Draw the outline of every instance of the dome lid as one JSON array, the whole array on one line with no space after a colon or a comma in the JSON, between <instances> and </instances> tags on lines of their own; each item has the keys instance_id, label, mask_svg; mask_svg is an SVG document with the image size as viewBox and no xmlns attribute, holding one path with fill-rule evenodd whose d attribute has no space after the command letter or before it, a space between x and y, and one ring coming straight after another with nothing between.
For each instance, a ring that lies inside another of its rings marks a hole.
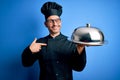
<instances>
[{"instance_id":1,"label":"dome lid","mask_svg":"<svg viewBox=\"0 0 120 80\"><path fill-rule=\"evenodd\" d=\"M104 44L104 35L101 30L97 29L99 28L91 27L90 24L88 24L84 27L80 27L76 28L72 34L71 39L74 43L77 43L91 46L99 46Z\"/></svg>"}]
</instances>

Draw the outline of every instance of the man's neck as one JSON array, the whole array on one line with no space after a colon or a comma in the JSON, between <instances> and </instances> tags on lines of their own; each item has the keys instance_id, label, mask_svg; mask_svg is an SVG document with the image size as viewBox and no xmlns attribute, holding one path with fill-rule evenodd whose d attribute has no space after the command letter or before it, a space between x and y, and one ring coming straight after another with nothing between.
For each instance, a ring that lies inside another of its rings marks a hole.
<instances>
[{"instance_id":1,"label":"man's neck","mask_svg":"<svg viewBox=\"0 0 120 80\"><path fill-rule=\"evenodd\" d=\"M51 37L55 38L57 36L61 33L60 32L58 33L52 33L54 34L50 33Z\"/></svg>"}]
</instances>

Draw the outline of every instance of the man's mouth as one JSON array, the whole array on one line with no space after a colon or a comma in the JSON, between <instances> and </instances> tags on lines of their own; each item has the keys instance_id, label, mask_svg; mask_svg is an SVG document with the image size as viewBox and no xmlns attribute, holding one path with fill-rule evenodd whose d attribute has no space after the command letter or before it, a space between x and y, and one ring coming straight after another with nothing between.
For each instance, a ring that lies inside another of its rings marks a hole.
<instances>
[{"instance_id":1,"label":"man's mouth","mask_svg":"<svg viewBox=\"0 0 120 80\"><path fill-rule=\"evenodd\" d=\"M52 27L52 29L56 29L55 30L59 28L57 26L53 26L55 27Z\"/></svg>"}]
</instances>

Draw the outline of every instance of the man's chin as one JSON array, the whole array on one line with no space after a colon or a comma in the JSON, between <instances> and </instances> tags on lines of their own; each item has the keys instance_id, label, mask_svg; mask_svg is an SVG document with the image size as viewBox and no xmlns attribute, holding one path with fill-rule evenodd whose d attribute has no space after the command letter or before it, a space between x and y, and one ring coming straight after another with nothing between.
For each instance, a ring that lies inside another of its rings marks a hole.
<instances>
[{"instance_id":1,"label":"man's chin","mask_svg":"<svg viewBox=\"0 0 120 80\"><path fill-rule=\"evenodd\" d=\"M55 31L53 31L52 34L59 34L61 32Z\"/></svg>"}]
</instances>

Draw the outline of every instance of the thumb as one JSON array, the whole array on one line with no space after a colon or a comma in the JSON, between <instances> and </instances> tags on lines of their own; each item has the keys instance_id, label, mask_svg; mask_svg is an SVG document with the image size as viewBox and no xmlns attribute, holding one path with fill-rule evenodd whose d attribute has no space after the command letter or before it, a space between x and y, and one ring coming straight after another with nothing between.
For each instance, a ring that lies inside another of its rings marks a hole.
<instances>
[{"instance_id":1,"label":"thumb","mask_svg":"<svg viewBox=\"0 0 120 80\"><path fill-rule=\"evenodd\" d=\"M36 43L37 39L36 37L32 43Z\"/></svg>"}]
</instances>

